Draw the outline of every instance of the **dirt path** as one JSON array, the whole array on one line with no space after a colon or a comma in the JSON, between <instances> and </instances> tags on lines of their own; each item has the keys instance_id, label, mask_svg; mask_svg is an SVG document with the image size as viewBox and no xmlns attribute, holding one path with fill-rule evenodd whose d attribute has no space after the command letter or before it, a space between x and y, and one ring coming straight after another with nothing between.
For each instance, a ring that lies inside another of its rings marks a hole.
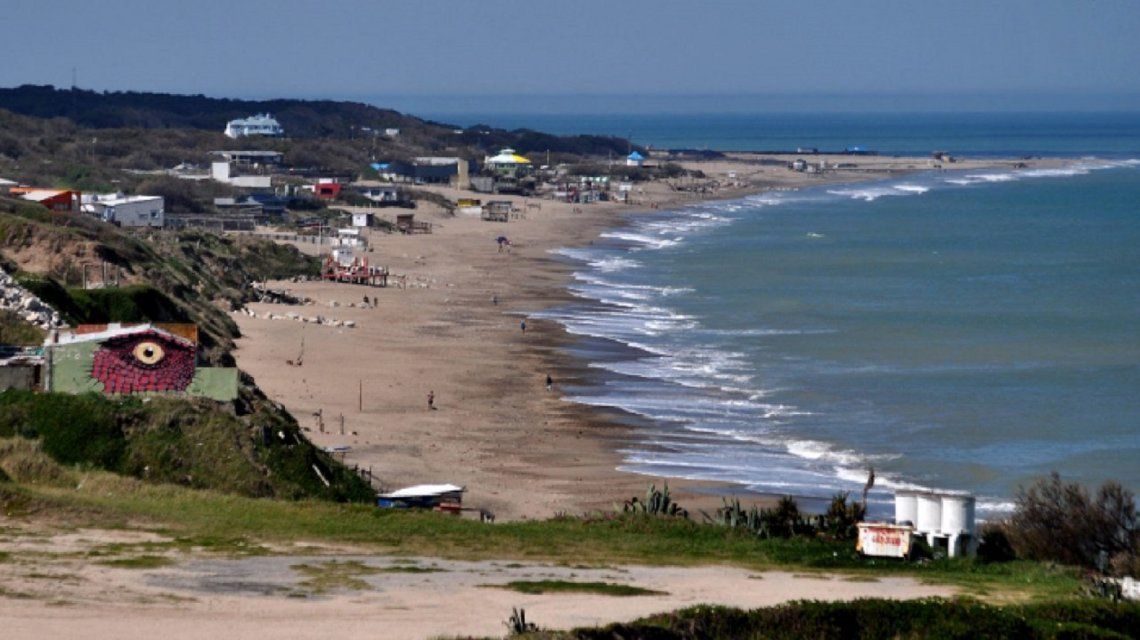
<instances>
[{"instance_id":1,"label":"dirt path","mask_svg":"<svg viewBox=\"0 0 1140 640\"><path fill-rule=\"evenodd\" d=\"M911 598L953 594L952 588L922 585L909 578L882 578L871 582L830 575L797 575L784 572L756 572L730 567L571 566L493 561L474 562L367 555L274 555L238 558L166 552L123 554L122 549L153 549L158 537L82 530L53 537L9 536L0 541L7 560L0 563L0 628L9 639L69 637L102 638L309 638L424 638L453 635L501 636L507 631L503 624L513 607L524 608L528 619L548 628L600 625L703 603L751 608L799 599L844 600L862 597ZM588 594L524 594L502 587L512 581L599 582L632 586L661 593L627 596Z\"/></svg>"}]
</instances>

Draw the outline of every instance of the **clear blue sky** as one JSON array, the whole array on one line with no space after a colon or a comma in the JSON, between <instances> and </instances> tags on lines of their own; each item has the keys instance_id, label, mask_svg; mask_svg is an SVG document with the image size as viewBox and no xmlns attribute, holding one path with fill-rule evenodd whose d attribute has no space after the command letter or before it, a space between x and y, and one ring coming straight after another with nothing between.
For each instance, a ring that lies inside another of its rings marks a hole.
<instances>
[{"instance_id":1,"label":"clear blue sky","mask_svg":"<svg viewBox=\"0 0 1140 640\"><path fill-rule=\"evenodd\" d=\"M472 1L146 0L5 0L0 11L0 87L28 83L70 86L74 66L81 88L148 90L236 97L369 97L452 94L909 94L914 93L1078 96L1112 106L1117 96L1140 96L1140 2L1133 0L841 1L649 2L621 0L567 2L491 0Z\"/></svg>"}]
</instances>

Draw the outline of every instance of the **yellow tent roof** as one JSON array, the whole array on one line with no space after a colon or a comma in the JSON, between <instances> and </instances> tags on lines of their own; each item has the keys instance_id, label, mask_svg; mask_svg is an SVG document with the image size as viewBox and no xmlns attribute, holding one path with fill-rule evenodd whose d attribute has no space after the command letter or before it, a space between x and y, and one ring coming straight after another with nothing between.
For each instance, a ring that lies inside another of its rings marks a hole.
<instances>
[{"instance_id":1,"label":"yellow tent roof","mask_svg":"<svg viewBox=\"0 0 1140 640\"><path fill-rule=\"evenodd\" d=\"M531 164L530 160L520 155L512 153L501 153L492 157L488 161L489 163L498 164Z\"/></svg>"}]
</instances>

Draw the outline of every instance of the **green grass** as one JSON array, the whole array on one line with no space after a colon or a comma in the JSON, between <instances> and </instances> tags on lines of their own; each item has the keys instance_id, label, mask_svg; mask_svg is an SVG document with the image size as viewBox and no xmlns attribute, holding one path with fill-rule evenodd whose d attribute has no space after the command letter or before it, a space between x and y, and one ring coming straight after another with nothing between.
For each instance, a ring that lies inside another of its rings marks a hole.
<instances>
[{"instance_id":1,"label":"green grass","mask_svg":"<svg viewBox=\"0 0 1140 640\"><path fill-rule=\"evenodd\" d=\"M667 595L666 592L653 590L622 584L599 582L579 582L559 580L541 580L539 581L514 581L504 584L492 584L480 585L484 587L506 589L528 594L565 593L586 593L621 597L645 595Z\"/></svg>"},{"instance_id":2,"label":"green grass","mask_svg":"<svg viewBox=\"0 0 1140 640\"><path fill-rule=\"evenodd\" d=\"M774 640L809 638L917 639L924 638L1014 638L1031 640L1089 638L1135 638L1140 627L1140 603L1121 604L1100 600L1071 600L1048 603L997 607L966 598L948 599L932 598L906 601L867 599L848 602L799 602L748 611L726 607L700 606L652 616L631 622L564 632L544 631L518 637L527 638L593 640L724 640L740 638L762 638Z\"/></svg>"},{"instance_id":3,"label":"green grass","mask_svg":"<svg viewBox=\"0 0 1140 640\"><path fill-rule=\"evenodd\" d=\"M166 556L150 555L144 555L140 556L119 558L99 561L98 564L117 568L134 569L153 569L168 566L175 564L175 560Z\"/></svg>"},{"instance_id":4,"label":"green grass","mask_svg":"<svg viewBox=\"0 0 1140 640\"><path fill-rule=\"evenodd\" d=\"M409 573L418 574L429 573L446 572L446 570L436 567L426 567L411 565L394 565L379 569L378 572L389 573Z\"/></svg>"},{"instance_id":5,"label":"green grass","mask_svg":"<svg viewBox=\"0 0 1140 640\"><path fill-rule=\"evenodd\" d=\"M369 590L371 586L360 577L381 573L380 569L366 565L358 561L330 561L316 564L304 564L292 565L293 569L305 577L296 585L309 593L321 594L333 591L342 591L346 590L357 591Z\"/></svg>"},{"instance_id":6,"label":"green grass","mask_svg":"<svg viewBox=\"0 0 1140 640\"><path fill-rule=\"evenodd\" d=\"M110 398L97 394L34 393L15 389L0 392L0 437L20 436L39 440L41 450L63 465L84 464L156 482L184 484L196 488L211 488L254 496L272 496L284 498L317 497L332 500L351 500L371 503L374 493L363 479L306 440L295 420L248 391L242 394L241 403L253 406L250 416L241 417L210 400L157 397L142 399L136 397ZM10 467L6 473L19 481L41 481L46 475L67 476L66 470L51 470L39 463L35 469L17 473ZM315 464L332 485L326 487L312 469ZM11 444L0 439L0 449L12 449ZM8 466L0 450L0 468Z\"/></svg>"},{"instance_id":7,"label":"green grass","mask_svg":"<svg viewBox=\"0 0 1140 640\"><path fill-rule=\"evenodd\" d=\"M0 309L0 345L37 346L42 345L46 335L45 331L24 320L12 310Z\"/></svg>"}]
</instances>

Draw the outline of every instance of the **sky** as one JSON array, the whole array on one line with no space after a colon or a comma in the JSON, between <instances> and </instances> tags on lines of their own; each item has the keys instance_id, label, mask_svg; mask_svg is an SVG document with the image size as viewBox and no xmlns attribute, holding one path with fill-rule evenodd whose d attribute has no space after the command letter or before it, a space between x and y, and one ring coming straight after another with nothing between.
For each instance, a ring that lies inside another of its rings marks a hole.
<instances>
[{"instance_id":1,"label":"sky","mask_svg":"<svg viewBox=\"0 0 1140 640\"><path fill-rule=\"evenodd\" d=\"M140 90L250 98L283 97L412 101L428 96L474 95L488 102L518 96L715 96L809 96L934 96L928 100L951 105L960 97L1042 106L1050 101L1140 110L1140 2L1133 0L784 1L706 2L659 0L558 1L326 0L4 0L0 46L0 87L29 83L71 86L74 68L79 87L100 90Z\"/></svg>"}]
</instances>

